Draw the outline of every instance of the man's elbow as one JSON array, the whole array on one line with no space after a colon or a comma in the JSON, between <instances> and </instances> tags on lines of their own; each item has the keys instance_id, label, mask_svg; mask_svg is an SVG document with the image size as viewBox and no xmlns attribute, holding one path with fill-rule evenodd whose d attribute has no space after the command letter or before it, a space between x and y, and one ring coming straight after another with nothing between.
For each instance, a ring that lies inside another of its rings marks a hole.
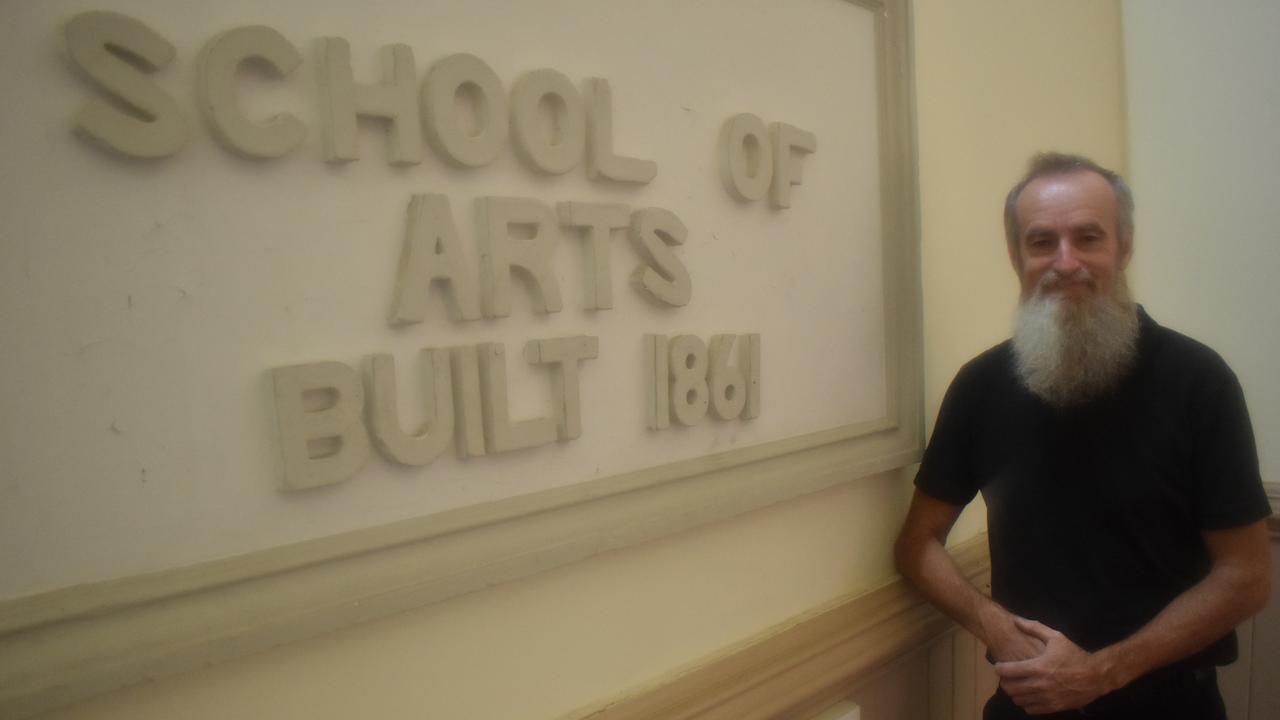
<instances>
[{"instance_id":1,"label":"man's elbow","mask_svg":"<svg viewBox=\"0 0 1280 720\"><path fill-rule=\"evenodd\" d=\"M1251 585L1249 596L1251 602L1249 612L1250 616L1257 614L1266 608L1271 599L1272 587L1272 580L1269 572L1262 572L1257 575Z\"/></svg>"},{"instance_id":2,"label":"man's elbow","mask_svg":"<svg viewBox=\"0 0 1280 720\"><path fill-rule=\"evenodd\" d=\"M1267 607L1271 600L1273 589L1271 549L1269 539L1261 553L1252 565L1252 577L1250 597L1251 601L1251 615L1258 613Z\"/></svg>"},{"instance_id":3,"label":"man's elbow","mask_svg":"<svg viewBox=\"0 0 1280 720\"><path fill-rule=\"evenodd\" d=\"M900 533L895 542L893 550L895 565L898 572L904 576L908 576L908 553L905 536Z\"/></svg>"},{"instance_id":4,"label":"man's elbow","mask_svg":"<svg viewBox=\"0 0 1280 720\"><path fill-rule=\"evenodd\" d=\"M1231 577L1230 592L1241 612L1244 617L1251 617L1265 609L1270 601L1272 590L1272 580L1269 572L1270 568L1268 563L1264 565L1240 569Z\"/></svg>"},{"instance_id":5,"label":"man's elbow","mask_svg":"<svg viewBox=\"0 0 1280 720\"><path fill-rule=\"evenodd\" d=\"M905 526L898 536L894 545L894 557L897 570L901 575L909 579L915 579L924 551L924 542L927 538L922 538L919 533L912 533Z\"/></svg>"},{"instance_id":6,"label":"man's elbow","mask_svg":"<svg viewBox=\"0 0 1280 720\"><path fill-rule=\"evenodd\" d=\"M1210 574L1218 577L1220 592L1237 612L1241 621L1265 609L1271 600L1272 586L1272 572L1271 543L1265 522L1258 522L1251 525L1207 533L1206 537L1213 562Z\"/></svg>"}]
</instances>

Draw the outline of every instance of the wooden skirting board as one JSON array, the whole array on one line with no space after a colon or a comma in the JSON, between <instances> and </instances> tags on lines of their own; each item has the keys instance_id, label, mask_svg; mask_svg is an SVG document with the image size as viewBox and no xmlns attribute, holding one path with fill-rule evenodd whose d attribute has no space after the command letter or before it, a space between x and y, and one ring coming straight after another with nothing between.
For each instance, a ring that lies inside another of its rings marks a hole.
<instances>
[{"instance_id":1,"label":"wooden skirting board","mask_svg":"<svg viewBox=\"0 0 1280 720\"><path fill-rule=\"evenodd\" d=\"M870 592L838 601L645 687L565 716L563 720L763 720L808 717L837 702L883 666L922 647L955 626L899 579ZM989 558L985 533L952 549L952 554L965 576L985 588L989 577Z\"/></svg>"}]
</instances>

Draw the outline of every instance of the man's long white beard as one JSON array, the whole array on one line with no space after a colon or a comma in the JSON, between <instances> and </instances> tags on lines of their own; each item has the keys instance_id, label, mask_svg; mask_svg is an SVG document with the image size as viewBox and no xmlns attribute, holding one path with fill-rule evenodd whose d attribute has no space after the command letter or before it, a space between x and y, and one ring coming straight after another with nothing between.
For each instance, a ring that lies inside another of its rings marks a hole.
<instances>
[{"instance_id":1,"label":"man's long white beard","mask_svg":"<svg viewBox=\"0 0 1280 720\"><path fill-rule=\"evenodd\" d=\"M1049 290L1059 283L1092 281L1084 269L1070 280L1051 270L1042 277L1031 297L1023 301L1018 308L1012 344L1018 373L1024 385L1035 395L1057 407L1076 405L1099 397L1114 389L1132 365L1136 354L1139 323L1135 304L1131 301L1123 275L1118 275L1112 295L1108 297L1093 295L1076 304Z\"/></svg>"}]
</instances>

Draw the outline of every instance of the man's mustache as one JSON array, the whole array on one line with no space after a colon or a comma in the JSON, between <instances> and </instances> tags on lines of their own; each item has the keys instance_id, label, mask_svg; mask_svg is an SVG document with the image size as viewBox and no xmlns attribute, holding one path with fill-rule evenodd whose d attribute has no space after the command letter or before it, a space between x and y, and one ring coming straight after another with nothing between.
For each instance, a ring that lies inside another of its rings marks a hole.
<instances>
[{"instance_id":1,"label":"man's mustache","mask_svg":"<svg viewBox=\"0 0 1280 720\"><path fill-rule=\"evenodd\" d=\"M1072 272L1066 274L1051 269L1042 276L1036 286L1036 295L1040 295L1074 285L1086 285L1092 289L1096 287L1094 277L1086 268L1081 267Z\"/></svg>"}]
</instances>

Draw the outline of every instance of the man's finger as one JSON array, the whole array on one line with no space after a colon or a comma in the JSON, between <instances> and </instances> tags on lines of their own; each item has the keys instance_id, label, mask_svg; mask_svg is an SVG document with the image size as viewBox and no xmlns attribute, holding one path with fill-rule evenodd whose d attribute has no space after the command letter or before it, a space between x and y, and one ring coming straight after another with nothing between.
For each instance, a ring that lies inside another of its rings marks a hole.
<instances>
[{"instance_id":1,"label":"man's finger","mask_svg":"<svg viewBox=\"0 0 1280 720\"><path fill-rule=\"evenodd\" d=\"M999 684L1002 689L1009 695L1025 694L1038 691L1039 687L1036 679L1032 678L1023 678L1021 679L1011 679L1001 680Z\"/></svg>"},{"instance_id":2,"label":"man's finger","mask_svg":"<svg viewBox=\"0 0 1280 720\"><path fill-rule=\"evenodd\" d=\"M1037 657L1032 659L1015 661L998 662L993 665L993 669L1000 678L1005 679L1013 679L1030 677L1038 673Z\"/></svg>"},{"instance_id":3,"label":"man's finger","mask_svg":"<svg viewBox=\"0 0 1280 720\"><path fill-rule=\"evenodd\" d=\"M1014 616L1014 622L1016 627L1023 632L1031 635L1047 643L1057 635L1056 631L1042 623L1017 616Z\"/></svg>"},{"instance_id":4,"label":"man's finger","mask_svg":"<svg viewBox=\"0 0 1280 720\"><path fill-rule=\"evenodd\" d=\"M1028 712L1034 713L1031 708L1043 708L1048 707L1051 701L1043 697L1034 695L1023 695L1017 696L1010 694L1010 700L1017 706Z\"/></svg>"},{"instance_id":5,"label":"man's finger","mask_svg":"<svg viewBox=\"0 0 1280 720\"><path fill-rule=\"evenodd\" d=\"M1031 686L1011 687L1003 683L999 686L1017 705L1022 706L1029 704L1042 703L1048 701L1048 696L1044 688Z\"/></svg>"}]
</instances>

